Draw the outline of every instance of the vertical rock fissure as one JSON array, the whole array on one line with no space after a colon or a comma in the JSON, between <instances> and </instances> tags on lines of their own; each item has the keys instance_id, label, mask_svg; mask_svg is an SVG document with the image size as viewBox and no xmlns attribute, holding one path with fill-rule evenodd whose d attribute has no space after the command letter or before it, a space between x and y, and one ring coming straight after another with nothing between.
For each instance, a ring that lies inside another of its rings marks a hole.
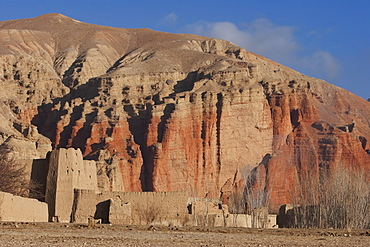
<instances>
[{"instance_id":1,"label":"vertical rock fissure","mask_svg":"<svg viewBox=\"0 0 370 247\"><path fill-rule=\"evenodd\" d=\"M86 145L85 145L87 141L91 136L92 126L92 124L95 120L98 114L98 110L94 109L92 112L85 115L85 121L82 128L78 131L72 142L73 147L76 148L80 148L83 154L85 159L94 160L98 157L98 152L94 154L94 150L92 150L92 153L86 153Z\"/></svg>"},{"instance_id":2,"label":"vertical rock fissure","mask_svg":"<svg viewBox=\"0 0 370 247\"><path fill-rule=\"evenodd\" d=\"M175 109L175 104L171 103L169 104L167 104L163 112L160 123L158 125L158 137L157 141L160 143L162 143L164 138L167 126L166 126L171 116L171 115Z\"/></svg>"},{"instance_id":3,"label":"vertical rock fissure","mask_svg":"<svg viewBox=\"0 0 370 247\"><path fill-rule=\"evenodd\" d=\"M300 124L299 119L299 110L297 109L293 109L291 110L290 111L290 117L291 123L294 129L297 128L298 125Z\"/></svg>"},{"instance_id":4,"label":"vertical rock fissure","mask_svg":"<svg viewBox=\"0 0 370 247\"><path fill-rule=\"evenodd\" d=\"M261 164L264 165L265 169L265 176L263 192L263 201L262 201L264 206L267 206L269 202L268 203L269 197L269 185L270 174L269 163L271 158L271 154L269 153L267 153L263 158Z\"/></svg>"},{"instance_id":5,"label":"vertical rock fissure","mask_svg":"<svg viewBox=\"0 0 370 247\"><path fill-rule=\"evenodd\" d=\"M123 108L130 117L127 121L129 125L129 129L131 133L134 138L135 143L139 145L142 157L143 162L140 177L141 186L143 191L153 191L153 159L148 159L149 155L148 154L149 150L148 149L146 140L147 138L147 132L150 120L152 116L152 108L150 104L148 104L145 110L139 111L140 112L136 115L132 105L127 105Z\"/></svg>"},{"instance_id":6,"label":"vertical rock fissure","mask_svg":"<svg viewBox=\"0 0 370 247\"><path fill-rule=\"evenodd\" d=\"M73 126L75 126L76 121L82 117L83 107L81 106L77 106L75 107L74 107L72 112L70 115L70 119L68 125L64 127L62 132L60 134L60 143L59 143L57 148L66 147L68 146L68 143L70 138L73 138L72 134L72 130Z\"/></svg>"},{"instance_id":7,"label":"vertical rock fissure","mask_svg":"<svg viewBox=\"0 0 370 247\"><path fill-rule=\"evenodd\" d=\"M202 184L202 180L203 181L203 185L205 188L207 181L205 181L206 177L205 173L206 169L206 150L207 134L207 130L206 121L208 116L207 113L206 108L207 110L206 99L206 92L202 93L202 122L201 129L202 149L202 168L201 175L202 173L200 180Z\"/></svg>"},{"instance_id":8,"label":"vertical rock fissure","mask_svg":"<svg viewBox=\"0 0 370 247\"><path fill-rule=\"evenodd\" d=\"M221 93L219 93L217 94L216 113L216 135L217 155L217 172L216 183L219 188L219 180L221 169L221 121L223 102L223 97Z\"/></svg>"}]
</instances>

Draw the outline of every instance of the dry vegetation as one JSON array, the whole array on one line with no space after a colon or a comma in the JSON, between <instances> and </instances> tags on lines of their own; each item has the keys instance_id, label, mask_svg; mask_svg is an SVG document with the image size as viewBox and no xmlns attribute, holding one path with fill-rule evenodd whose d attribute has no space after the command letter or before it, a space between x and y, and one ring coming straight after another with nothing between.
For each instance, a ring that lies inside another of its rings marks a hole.
<instances>
[{"instance_id":1,"label":"dry vegetation","mask_svg":"<svg viewBox=\"0 0 370 247\"><path fill-rule=\"evenodd\" d=\"M0 191L6 192L21 196L28 196L29 192L29 180L27 180L26 175L25 167L20 165L15 162L14 158L10 158L5 150L1 149L0 152Z\"/></svg>"},{"instance_id":2,"label":"dry vegetation","mask_svg":"<svg viewBox=\"0 0 370 247\"><path fill-rule=\"evenodd\" d=\"M142 222L144 224L151 224L157 220L161 212L161 207L157 204L147 203L145 204L141 204L135 209L141 223Z\"/></svg>"},{"instance_id":3,"label":"dry vegetation","mask_svg":"<svg viewBox=\"0 0 370 247\"><path fill-rule=\"evenodd\" d=\"M291 193L292 203L292 209L288 210L288 223L289 227L300 228L319 228L326 229L330 228L341 229L370 229L370 183L369 174L360 169L349 166L338 165L336 168L321 167L317 172L313 169L308 171L300 171L299 175L300 181L300 187L292 189ZM263 210L269 207L269 195L265 188L258 184L259 179L255 179L256 174L253 174L245 179L246 183L244 190L236 190L232 192L230 197L231 203L230 210L236 214L246 213L254 215L258 218L259 226L263 228Z\"/></svg>"},{"instance_id":4,"label":"dry vegetation","mask_svg":"<svg viewBox=\"0 0 370 247\"><path fill-rule=\"evenodd\" d=\"M341 165L333 170L325 169L321 169L318 175L318 183L313 173L308 172L305 174L301 174L301 187L295 192L293 213L293 227L306 228L310 227L327 228L364 229L370 227L370 187L368 175L364 171L353 168L345 168Z\"/></svg>"},{"instance_id":5,"label":"dry vegetation","mask_svg":"<svg viewBox=\"0 0 370 247\"><path fill-rule=\"evenodd\" d=\"M23 165L16 161L16 159L12 157L8 151L4 149L0 149L0 191L9 193L20 196L27 197L31 196L32 198L42 199L43 196L41 191L43 186L34 181L30 180L30 176L27 172L26 165Z\"/></svg>"}]
</instances>

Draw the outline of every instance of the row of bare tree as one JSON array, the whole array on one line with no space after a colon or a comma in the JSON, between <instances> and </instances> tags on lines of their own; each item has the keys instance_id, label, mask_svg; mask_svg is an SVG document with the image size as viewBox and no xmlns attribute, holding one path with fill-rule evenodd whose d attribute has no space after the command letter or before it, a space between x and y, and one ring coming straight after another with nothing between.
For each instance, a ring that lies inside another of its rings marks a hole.
<instances>
[{"instance_id":1,"label":"row of bare tree","mask_svg":"<svg viewBox=\"0 0 370 247\"><path fill-rule=\"evenodd\" d=\"M340 165L331 169L321 168L317 178L308 171L304 174L300 174L301 179L299 188L294 189L292 199L293 208L291 213L293 218L293 226L301 228L317 227L320 228L345 228L349 229L370 228L370 184L369 175L364 170L355 168L351 166L346 166Z\"/></svg>"},{"instance_id":2,"label":"row of bare tree","mask_svg":"<svg viewBox=\"0 0 370 247\"><path fill-rule=\"evenodd\" d=\"M337 167L329 169L325 168L321 168L317 170L300 171L298 175L300 182L298 187L292 189L291 194L292 202L292 209L287 213L290 220L290 227L303 228L336 228L357 229L370 228L370 175L363 170L349 166L338 165ZM252 177L254 173L245 179L246 182L244 190L234 190L231 195L230 211L236 214L244 213L253 214L254 209L269 208L269 194L266 187L256 186L255 181Z\"/></svg>"}]
</instances>

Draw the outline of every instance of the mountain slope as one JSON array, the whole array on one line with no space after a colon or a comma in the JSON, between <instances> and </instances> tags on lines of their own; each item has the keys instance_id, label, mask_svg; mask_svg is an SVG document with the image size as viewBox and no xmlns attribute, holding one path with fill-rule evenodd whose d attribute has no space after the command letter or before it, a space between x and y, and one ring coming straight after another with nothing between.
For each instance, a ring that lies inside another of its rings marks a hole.
<instances>
[{"instance_id":1,"label":"mountain slope","mask_svg":"<svg viewBox=\"0 0 370 247\"><path fill-rule=\"evenodd\" d=\"M370 103L342 89L323 81L307 76L236 46L226 41L185 34L172 34L143 29L122 29L86 24L59 14L48 14L34 18L0 22L0 83L3 102L0 115L4 120L1 125L3 146L11 136L36 143L52 142L53 148L70 147L81 148L86 159L96 159L99 170L99 185L102 190L147 191L168 191L187 190L191 196L223 197L226 201L235 188L243 189L247 178L255 188L270 196L270 206L272 210L292 199L292 190L302 183L301 174L310 170L317 180L321 172L341 164L369 170ZM42 148L38 155L42 157L47 150Z\"/></svg>"}]
</instances>

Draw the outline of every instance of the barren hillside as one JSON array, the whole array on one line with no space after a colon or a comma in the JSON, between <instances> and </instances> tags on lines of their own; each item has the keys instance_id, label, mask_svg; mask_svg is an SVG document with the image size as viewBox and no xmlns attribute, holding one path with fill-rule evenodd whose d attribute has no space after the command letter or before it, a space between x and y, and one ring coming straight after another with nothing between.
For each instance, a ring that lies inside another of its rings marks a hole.
<instances>
[{"instance_id":1,"label":"barren hillside","mask_svg":"<svg viewBox=\"0 0 370 247\"><path fill-rule=\"evenodd\" d=\"M307 171L311 174L310 179L318 179L323 169L331 169L339 165L364 169L364 173L370 169L370 102L324 81L307 76L225 41L186 34L171 34L145 29L122 29L86 24L59 14L47 14L35 18L0 22L0 95L3 102L0 107L0 145L18 154L24 159L43 158L51 148L72 147L81 149L86 159L96 160L99 170L99 187L103 190L142 191L188 191L190 196L209 197L227 199L234 188L242 189L247 179L258 189L270 195L270 207L274 210L291 200L292 188L298 187Z\"/></svg>"}]
</instances>

